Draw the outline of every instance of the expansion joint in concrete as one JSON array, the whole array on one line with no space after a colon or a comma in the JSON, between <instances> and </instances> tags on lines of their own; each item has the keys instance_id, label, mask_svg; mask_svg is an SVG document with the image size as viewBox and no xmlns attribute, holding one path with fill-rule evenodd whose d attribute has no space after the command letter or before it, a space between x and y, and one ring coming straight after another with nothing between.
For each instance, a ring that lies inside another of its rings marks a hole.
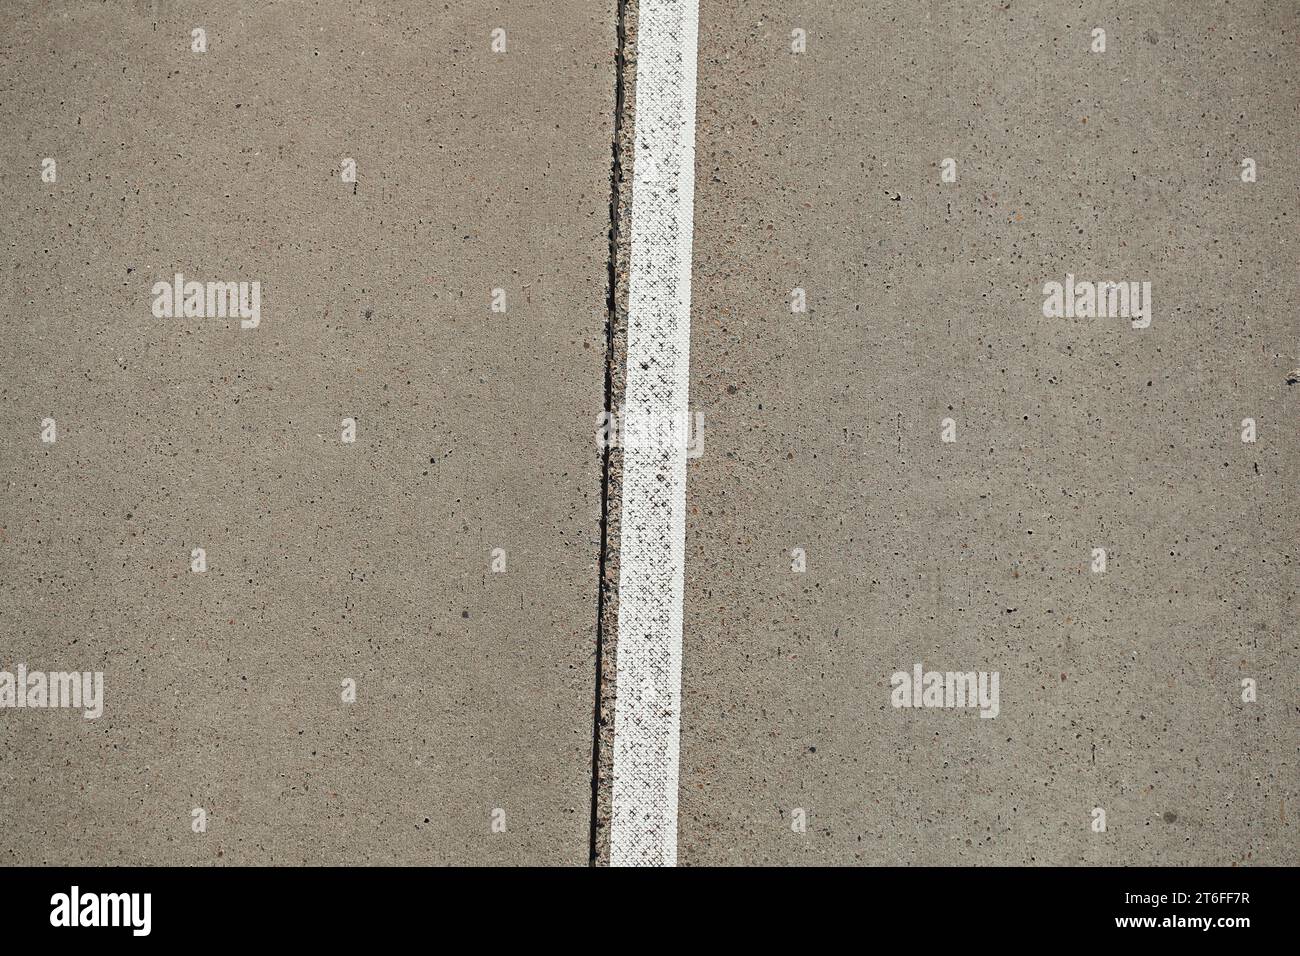
<instances>
[{"instance_id":1,"label":"expansion joint in concrete","mask_svg":"<svg viewBox=\"0 0 1300 956\"><path fill-rule=\"evenodd\" d=\"M605 326L604 399L605 422L613 412L614 376L618 362L615 354L618 294L617 269L620 237L621 187L623 176L621 141L625 97L624 80L627 0L617 0L614 117L612 122L607 277L607 310ZM602 729L604 648L606 640L606 610L608 553L610 544L609 525L609 507L611 476L611 447L607 442L602 450L600 524L600 545L598 563L593 723L592 732L591 795L589 835L589 863L596 866L598 858L598 829L600 794L600 752Z\"/></svg>"}]
</instances>

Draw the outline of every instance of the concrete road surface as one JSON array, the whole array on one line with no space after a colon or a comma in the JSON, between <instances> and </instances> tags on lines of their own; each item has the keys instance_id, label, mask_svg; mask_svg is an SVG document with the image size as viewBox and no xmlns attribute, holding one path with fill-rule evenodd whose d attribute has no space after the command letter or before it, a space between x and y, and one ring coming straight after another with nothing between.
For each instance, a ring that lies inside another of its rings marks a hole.
<instances>
[{"instance_id":1,"label":"concrete road surface","mask_svg":"<svg viewBox=\"0 0 1300 956\"><path fill-rule=\"evenodd\" d=\"M1298 858L1296 558L1296 351L1296 8L1291 4L1147 4L735 3L701 0L690 402L705 417L704 455L689 464L681 751L680 862L694 864L1282 864ZM1150 283L1150 326L1142 316L1046 317L1044 284L1089 281ZM998 675L998 706L910 706L914 668L923 674ZM1257 181L1242 182L1243 159L1253 159Z\"/></svg>"},{"instance_id":2,"label":"concrete road surface","mask_svg":"<svg viewBox=\"0 0 1300 956\"><path fill-rule=\"evenodd\" d=\"M0 467L0 864L1286 864L1298 859L1297 408L1296 144L1300 13L1290 0L990 3L689 0L200 3L20 1L0 12L1 246ZM656 431L680 414L690 435Z\"/></svg>"},{"instance_id":3,"label":"concrete road surface","mask_svg":"<svg viewBox=\"0 0 1300 956\"><path fill-rule=\"evenodd\" d=\"M1 669L103 673L103 715L91 721L70 710L0 710L0 859L7 863L587 863L601 462L593 435L602 410L615 36L611 3L12 3L0 17L0 123L5 135L3 313ZM184 281L260 283L258 318L156 316L154 284ZM42 159L56 161L56 181L42 180ZM42 442L43 420L55 420L55 442ZM206 571L191 571L194 550L203 549Z\"/></svg>"}]
</instances>

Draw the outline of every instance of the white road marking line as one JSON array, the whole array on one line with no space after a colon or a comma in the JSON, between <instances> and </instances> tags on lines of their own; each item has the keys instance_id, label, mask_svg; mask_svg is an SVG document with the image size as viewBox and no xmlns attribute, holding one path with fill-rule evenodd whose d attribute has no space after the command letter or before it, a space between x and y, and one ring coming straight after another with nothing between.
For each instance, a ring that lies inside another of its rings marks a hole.
<instances>
[{"instance_id":1,"label":"white road marking line","mask_svg":"<svg viewBox=\"0 0 1300 956\"><path fill-rule=\"evenodd\" d=\"M686 449L684 441L635 445L624 440L610 861L612 865L676 865L685 518ZM624 423L686 423L688 406L698 0L641 0L638 11L627 361Z\"/></svg>"}]
</instances>

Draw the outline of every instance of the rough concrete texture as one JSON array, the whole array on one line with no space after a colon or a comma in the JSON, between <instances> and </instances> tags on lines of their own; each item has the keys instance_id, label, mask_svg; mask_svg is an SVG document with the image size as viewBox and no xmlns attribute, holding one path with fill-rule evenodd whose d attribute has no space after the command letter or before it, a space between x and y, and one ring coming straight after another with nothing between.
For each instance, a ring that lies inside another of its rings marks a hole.
<instances>
[{"instance_id":1,"label":"rough concrete texture","mask_svg":"<svg viewBox=\"0 0 1300 956\"><path fill-rule=\"evenodd\" d=\"M705 456L690 464L680 820L681 863L1282 864L1298 859L1296 556L1296 368L1297 8L1292 2L1012 3L737 3L701 0L692 402L706 417ZM1121 318L1044 318L1042 284L1067 277L1152 282L1154 322L1140 331ZM1000 672L1000 713L891 707L891 674L925 669ZM1258 182L1241 182L1241 158L1257 160ZM1243 704L1241 678L1258 681L1258 701ZM807 314L791 314L794 288L807 290ZM1091 572L1093 547L1108 550L1106 573ZM1242 443L1241 419L1257 420L1258 441ZM807 52L791 53L792 29L807 30ZM1090 52L1092 28L1106 29L1106 52ZM806 549L807 572L791 572L793 548ZM957 182L942 182L943 158L956 159ZM957 441L941 442L942 419L953 419ZM1096 807L1106 811L1106 832L1091 829ZM806 812L807 833L794 832L795 809Z\"/></svg>"},{"instance_id":2,"label":"rough concrete texture","mask_svg":"<svg viewBox=\"0 0 1300 956\"><path fill-rule=\"evenodd\" d=\"M7 863L583 863L587 862L601 461L593 436L602 398L615 22L611 2L385 3L11 3L0 14L0 126L4 126L2 472L3 491L0 669L103 670L106 710L98 721L64 710L0 711L0 861ZM154 318L151 286L179 271L189 279L261 281L261 326L250 331L225 318ZM190 51L192 28L206 29L208 52ZM191 573L191 549L205 548L208 571ZM57 159L57 183L41 181L42 158ZM42 419L56 419L57 442L41 443ZM342 182L341 162L356 159L357 183ZM340 441L345 417L356 419L356 443ZM494 548L505 549L506 573L491 573ZM193 809L206 810L206 834L192 832ZM496 27L506 30L506 52L489 49ZM343 703L342 681L356 680L356 703ZM493 312L493 288L505 289L506 312ZM505 810L505 832L492 832L494 808Z\"/></svg>"},{"instance_id":3,"label":"rough concrete texture","mask_svg":"<svg viewBox=\"0 0 1300 956\"><path fill-rule=\"evenodd\" d=\"M638 4L625 3L624 109L614 138L618 2L36 3L0 11L4 350L0 355L0 668L104 671L105 715L0 708L0 863L578 863L606 859L616 649L620 464L593 441L599 409L621 405ZM1297 854L1296 402L1295 146L1300 12L1290 0L1004 3L701 0L691 407L705 414L704 456L689 463L679 854L680 863L1294 864ZM1153 324L1043 316L1043 284L1067 277L1152 282ZM262 322L152 316L153 283L186 278L261 282ZM891 707L891 674L924 669L1000 673L1000 712ZM612 139L619 145L615 324L606 328ZM597 614L603 614L595 840L589 844ZM1241 182L1242 158L1257 160L1258 182ZM190 52L193 28L206 29L208 52Z\"/></svg>"}]
</instances>

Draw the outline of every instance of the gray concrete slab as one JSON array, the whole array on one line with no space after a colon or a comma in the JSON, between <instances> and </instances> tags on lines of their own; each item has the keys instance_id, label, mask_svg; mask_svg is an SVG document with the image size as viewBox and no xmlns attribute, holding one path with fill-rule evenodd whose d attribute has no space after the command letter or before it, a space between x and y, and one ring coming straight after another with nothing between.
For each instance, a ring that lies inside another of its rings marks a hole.
<instances>
[{"instance_id":1,"label":"gray concrete slab","mask_svg":"<svg viewBox=\"0 0 1300 956\"><path fill-rule=\"evenodd\" d=\"M587 861L598 579L605 589L596 851L606 860L622 485L617 451L607 472L593 435L612 355L611 406L621 404L638 6L628 3L617 275L621 312L607 344L605 314L618 3L290 3L222 6L145 0L97 5L17 3L0 16L5 350L0 355L0 706L6 670L104 672L104 713L0 707L1 863L581 863ZM679 854L680 863L1273 864L1297 859L1295 533L1295 301L1296 9L1285 2L1120 4L736 3L701 0L691 402L705 416L704 455L689 464ZM1043 315L1044 284L1067 276L1152 283L1152 323ZM154 284L180 272L193 281L258 281L260 320L153 315ZM998 672L999 710L893 707L891 676L922 670ZM610 511L601 551L602 480Z\"/></svg>"},{"instance_id":2,"label":"gray concrete slab","mask_svg":"<svg viewBox=\"0 0 1300 956\"><path fill-rule=\"evenodd\" d=\"M1293 4L1127 3L727 3L701 2L691 401L706 417L705 454L689 468L680 811L680 862L926 864L1281 864L1297 859L1295 539L1296 368L1296 9ZM1043 283L1087 278L1152 282L1154 317L1145 330L1121 318L1045 318ZM891 674L925 670L1000 672L1000 713L891 707ZM791 314L792 289L806 290L808 312ZM1240 180L1242 158L1257 160L1258 182ZM1258 681L1258 701L1242 703L1242 678ZM1091 572L1093 547L1107 549L1106 573ZM1256 419L1257 442L1240 440L1242 419ZM1106 29L1106 52L1091 52L1093 27ZM806 30L807 52L791 53L793 29ZM794 548L806 550L807 572L791 572ZM942 182L944 158L956 159L957 181ZM1091 829L1096 807L1106 810L1106 832ZM940 440L950 417L957 441Z\"/></svg>"},{"instance_id":3,"label":"gray concrete slab","mask_svg":"<svg viewBox=\"0 0 1300 956\"><path fill-rule=\"evenodd\" d=\"M0 860L6 863L586 863L601 463L592 435L603 396L610 137L613 113L613 4L565 3L15 3L0 14L0 119L5 135L2 484L4 488L0 668L104 672L105 707L97 721L63 710L0 711ZM151 286L180 272L192 280L260 281L260 326L247 331L231 318L155 318ZM41 181L42 158L57 160L57 182ZM192 549L206 550L207 572L190 572ZM56 419L57 442L41 443L43 419ZM190 51L193 28L206 30L207 52ZM356 443L342 443L343 418L356 419ZM341 181L343 159L356 160L356 184ZM356 703L341 701L343 680L356 680ZM505 833L491 832L493 808L505 810ZM495 548L505 550L506 573L490 571ZM506 52L490 51L495 28L505 29ZM206 833L192 832L194 809L206 811ZM506 312L491 310L495 288L505 289Z\"/></svg>"}]
</instances>

